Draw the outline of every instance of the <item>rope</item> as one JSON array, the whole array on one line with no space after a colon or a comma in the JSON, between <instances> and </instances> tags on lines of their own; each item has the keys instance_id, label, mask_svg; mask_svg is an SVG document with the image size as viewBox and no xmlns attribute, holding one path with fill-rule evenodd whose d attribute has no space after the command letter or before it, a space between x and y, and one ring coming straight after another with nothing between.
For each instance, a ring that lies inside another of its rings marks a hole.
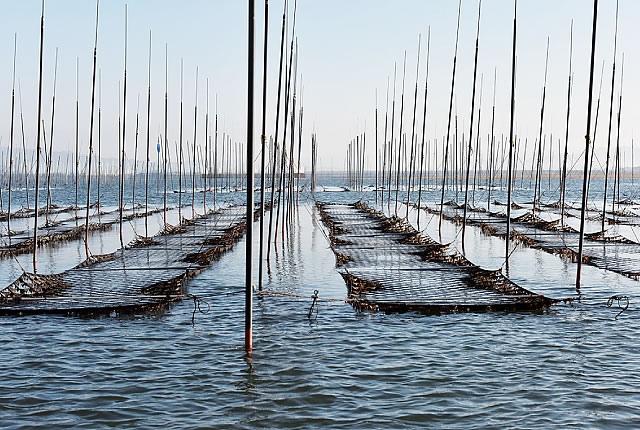
<instances>
[{"instance_id":1,"label":"rope","mask_svg":"<svg viewBox=\"0 0 640 430\"><path fill-rule=\"evenodd\" d=\"M200 312L200 313L205 315L209 313L211 308L210 304L206 301L193 294L189 294L185 296L192 299L193 299L194 309L193 308L192 319L192 325L196 324L195 323L195 319L196 311ZM207 308L205 312L201 307L201 303L207 304Z\"/></svg>"},{"instance_id":2,"label":"rope","mask_svg":"<svg viewBox=\"0 0 640 430\"><path fill-rule=\"evenodd\" d=\"M612 307L614 301L617 301L617 305L620 310L620 312L615 316L615 320L617 320L620 315L629 308L630 302L630 300L628 296L615 295L608 299L606 306L609 308ZM626 300L625 306L623 307L621 302Z\"/></svg>"}]
</instances>

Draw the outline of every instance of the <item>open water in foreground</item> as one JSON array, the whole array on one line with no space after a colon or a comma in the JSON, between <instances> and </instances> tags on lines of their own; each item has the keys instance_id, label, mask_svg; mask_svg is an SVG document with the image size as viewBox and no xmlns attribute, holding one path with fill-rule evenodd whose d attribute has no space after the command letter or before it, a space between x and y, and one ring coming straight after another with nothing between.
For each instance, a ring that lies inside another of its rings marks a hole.
<instances>
[{"instance_id":1,"label":"open water in foreground","mask_svg":"<svg viewBox=\"0 0 640 430\"><path fill-rule=\"evenodd\" d=\"M640 322L638 282L589 267L584 274L585 296L595 299L574 306L562 305L541 313L471 313L434 316L356 312L346 303L321 301L316 320L306 319L311 300L256 296L254 306L254 352L247 358L243 349L244 298L242 294L245 241L189 283L189 290L210 302L210 312L191 321L193 303L183 301L160 313L117 317L83 318L36 316L0 319L0 423L3 428L43 427L198 428L417 428L535 428L564 427L595 428L640 428ZM322 297L345 298L346 289L312 204L301 204L290 231L271 262L271 274L265 276L265 289L309 296L317 289ZM510 276L527 288L554 296L571 296L575 266L554 256L527 249L515 251ZM480 235L471 227L466 248L471 260L485 267L499 268L504 241ZM616 320L617 309L605 307L606 297L616 292L631 295L631 307ZM357 201L356 193L322 193L322 200ZM448 224L444 234L455 238L456 229Z\"/></svg>"}]
</instances>

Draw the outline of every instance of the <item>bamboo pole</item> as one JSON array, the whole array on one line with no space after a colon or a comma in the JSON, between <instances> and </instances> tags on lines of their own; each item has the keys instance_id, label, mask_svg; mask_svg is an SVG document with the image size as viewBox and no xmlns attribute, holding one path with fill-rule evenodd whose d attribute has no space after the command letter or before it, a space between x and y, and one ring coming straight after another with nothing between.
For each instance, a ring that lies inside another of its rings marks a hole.
<instances>
[{"instance_id":1,"label":"bamboo pole","mask_svg":"<svg viewBox=\"0 0 640 430\"><path fill-rule=\"evenodd\" d=\"M119 219L119 234L121 247L124 247L123 240L123 213L124 205L125 159L126 133L126 121L127 91L127 46L128 34L127 15L128 11L126 3L125 5L125 27L124 31L125 35L124 46L124 70L123 93L123 103L122 126L122 151L121 155L120 192Z\"/></svg>"},{"instance_id":2,"label":"bamboo pole","mask_svg":"<svg viewBox=\"0 0 640 430\"><path fill-rule=\"evenodd\" d=\"M76 223L77 225L78 211L78 198L79 176L79 99L79 60L76 56L76 108L75 135L75 211Z\"/></svg>"},{"instance_id":3,"label":"bamboo pole","mask_svg":"<svg viewBox=\"0 0 640 430\"><path fill-rule=\"evenodd\" d=\"M382 181L381 190L381 204L382 208L384 205L385 173L387 156L386 158L387 148L387 132L388 118L389 96L389 75L387 78L386 102L385 109L385 122L384 129L383 152L383 162L381 172L381 183Z\"/></svg>"},{"instance_id":4,"label":"bamboo pole","mask_svg":"<svg viewBox=\"0 0 640 430\"><path fill-rule=\"evenodd\" d=\"M512 54L511 87L510 127L509 146L508 168L507 201L507 224L505 240L505 262L508 270L510 250L510 227L512 183L512 166L513 156L514 134L515 100L516 78L515 72L516 66L516 36L517 14L517 0L514 0L513 40Z\"/></svg>"},{"instance_id":5,"label":"bamboo pole","mask_svg":"<svg viewBox=\"0 0 640 430\"><path fill-rule=\"evenodd\" d=\"M478 116L477 130L476 137L476 156L474 166L473 192L472 197L472 206L475 207L475 197L477 177L477 173L478 167L480 163L480 155L481 143L480 136L481 114L482 103L483 87L483 74L481 74L480 91L479 99Z\"/></svg>"},{"instance_id":6,"label":"bamboo pole","mask_svg":"<svg viewBox=\"0 0 640 430\"><path fill-rule=\"evenodd\" d=\"M439 219L439 238L442 242L442 223L443 215L444 197L447 173L447 162L449 150L449 146L453 105L454 96L455 78L457 59L457 55L459 35L460 20L461 4L461 0L459 2L456 35L455 50L454 52L450 99L449 107L447 131L444 154L443 165L443 176L441 192L441 197Z\"/></svg>"},{"instance_id":7,"label":"bamboo pole","mask_svg":"<svg viewBox=\"0 0 640 430\"><path fill-rule=\"evenodd\" d=\"M589 90L587 112L587 120L585 138L585 159L583 177L582 201L581 214L578 257L576 281L576 290L580 295L583 247L585 220L585 215L588 179L587 172L589 160L590 134L592 107L594 66L596 43L597 16L598 4L598 0L594 0L593 24L592 31L592 39L590 67Z\"/></svg>"},{"instance_id":8,"label":"bamboo pole","mask_svg":"<svg viewBox=\"0 0 640 430\"><path fill-rule=\"evenodd\" d=\"M194 112L194 127L193 150L193 160L191 176L192 176L192 218L195 218L195 183L196 175L195 177L196 165L196 156L197 134L197 112L198 78L198 67L196 67L195 97Z\"/></svg>"},{"instance_id":9,"label":"bamboo pole","mask_svg":"<svg viewBox=\"0 0 640 430\"><path fill-rule=\"evenodd\" d=\"M532 206L532 212L535 216L536 204L540 198L539 187L542 180L541 176L543 149L543 133L544 117L546 97L547 76L548 66L549 38L548 36L547 43L545 66L544 83L542 97L542 103L540 112L540 122L538 142L537 161L535 182Z\"/></svg>"},{"instance_id":10,"label":"bamboo pole","mask_svg":"<svg viewBox=\"0 0 640 430\"><path fill-rule=\"evenodd\" d=\"M618 20L619 0L616 0L616 7L615 29L614 38L614 47L613 56L611 89L608 132L606 158L605 167L605 171L602 215L601 226L601 231L604 231L606 216L606 208L608 185L609 164L610 158L611 134L613 119L614 93L615 81L617 46Z\"/></svg>"},{"instance_id":11,"label":"bamboo pole","mask_svg":"<svg viewBox=\"0 0 640 430\"><path fill-rule=\"evenodd\" d=\"M164 176L164 186L163 201L164 205L163 212L164 224L166 228L167 222L167 168L168 146L167 127L168 129L168 44L165 44L165 92L164 115L164 155L163 159L164 169L163 168Z\"/></svg>"},{"instance_id":12,"label":"bamboo pole","mask_svg":"<svg viewBox=\"0 0 640 430\"><path fill-rule=\"evenodd\" d=\"M402 154L403 143L402 134L404 103L404 91L405 87L406 67L406 50L404 51L403 70L403 74L402 87L401 98L400 119L399 130L400 142L398 147L397 158L396 182L395 205L395 214L397 217L398 209L398 197L400 185L401 158Z\"/></svg>"},{"instance_id":13,"label":"bamboo pole","mask_svg":"<svg viewBox=\"0 0 640 430\"><path fill-rule=\"evenodd\" d=\"M92 83L91 98L90 124L89 133L88 163L87 174L87 198L86 209L85 232L85 252L87 260L90 256L90 253L88 241L89 229L89 215L91 204L90 200L91 184L91 165L93 149L93 132L94 122L96 75L97 65L97 50L98 34L99 0L96 0L96 18L95 35L93 57Z\"/></svg>"},{"instance_id":14,"label":"bamboo pole","mask_svg":"<svg viewBox=\"0 0 640 430\"><path fill-rule=\"evenodd\" d=\"M389 159L388 181L387 206L387 210L390 211L391 191L392 181L393 153L395 138L394 140L395 122L395 112L396 90L396 72L397 64L394 60L394 68L393 91L392 109L391 132L391 138L389 146Z\"/></svg>"},{"instance_id":15,"label":"bamboo pole","mask_svg":"<svg viewBox=\"0 0 640 430\"><path fill-rule=\"evenodd\" d=\"M471 111L470 120L469 143L467 153L465 189L465 196L463 214L462 245L463 253L465 250L465 238L467 214L468 194L470 170L473 135L474 116L475 110L475 94L476 88L477 66L479 43L480 20L482 0L479 0L477 25L477 29L475 49L474 68L472 90Z\"/></svg>"},{"instance_id":16,"label":"bamboo pole","mask_svg":"<svg viewBox=\"0 0 640 430\"><path fill-rule=\"evenodd\" d=\"M571 21L570 38L569 66L569 70L567 96L567 109L566 122L565 143L563 161L561 176L560 199L561 225L564 226L565 206L565 199L567 167L568 146L570 118L571 97L572 87L572 62L573 40L573 20Z\"/></svg>"},{"instance_id":17,"label":"bamboo pole","mask_svg":"<svg viewBox=\"0 0 640 430\"><path fill-rule=\"evenodd\" d=\"M487 210L489 213L491 204L491 193L493 185L493 171L495 158L494 157L494 152L495 136L494 132L495 122L495 111L496 89L497 68L494 68L493 100L492 107L491 132L490 137L490 147L488 157L489 164L488 169L487 186L488 190L487 205Z\"/></svg>"},{"instance_id":18,"label":"bamboo pole","mask_svg":"<svg viewBox=\"0 0 640 430\"><path fill-rule=\"evenodd\" d=\"M35 179L36 183L35 190L35 202L33 246L33 270L35 275L37 272L37 258L38 236L38 213L39 209L38 205L39 197L39 180L40 158L41 121L42 107L42 84L43 62L44 30L45 20L44 22L45 1L42 0L41 21L40 44L39 67L38 99L37 118L36 127L37 125L36 158L36 175Z\"/></svg>"},{"instance_id":19,"label":"bamboo pole","mask_svg":"<svg viewBox=\"0 0 640 430\"><path fill-rule=\"evenodd\" d=\"M7 233L9 237L9 242L11 242L11 231L10 227L11 211L11 201L12 203L11 194L12 190L13 160L14 132L15 104L15 78L17 46L17 33L14 33L14 47L13 66L12 81L11 104L11 114L10 137L9 171L8 196L7 228Z\"/></svg>"},{"instance_id":20,"label":"bamboo pole","mask_svg":"<svg viewBox=\"0 0 640 430\"><path fill-rule=\"evenodd\" d=\"M148 214L149 216L148 207L149 181L150 145L150 133L151 89L151 52L152 34L150 29L149 34L149 43L148 66L148 83L147 106L146 140L146 156L145 185L145 237L148 237Z\"/></svg>"},{"instance_id":21,"label":"bamboo pole","mask_svg":"<svg viewBox=\"0 0 640 430\"><path fill-rule=\"evenodd\" d=\"M132 208L134 214L136 209L135 198L136 183L137 167L137 153L138 149L139 127L139 117L140 97L138 92L137 100L136 123L135 132L134 155L133 175L132 182Z\"/></svg>"},{"instance_id":22,"label":"bamboo pole","mask_svg":"<svg viewBox=\"0 0 640 430\"><path fill-rule=\"evenodd\" d=\"M428 29L427 47L426 66L425 89L424 98L423 121L422 131L421 152L420 162L419 181L418 205L417 216L417 226L419 231L420 229L421 199L422 194L423 174L424 155L427 114L428 90L429 67L430 51L430 25ZM429 152L427 147L427 153Z\"/></svg>"},{"instance_id":23,"label":"bamboo pole","mask_svg":"<svg viewBox=\"0 0 640 430\"><path fill-rule=\"evenodd\" d=\"M619 201L620 170L621 166L620 159L620 127L621 123L622 101L623 86L624 68L624 51L622 55L621 66L621 72L620 85L619 98L617 118L616 155L616 175L614 179L614 192L612 198L612 210L616 211L615 210L615 206L616 199L615 195L617 190L618 195L617 200Z\"/></svg>"},{"instance_id":24,"label":"bamboo pole","mask_svg":"<svg viewBox=\"0 0 640 430\"><path fill-rule=\"evenodd\" d=\"M420 54L421 46L421 32L419 36L417 57L416 70L416 77L414 94L414 98L413 115L412 124L411 147L409 157L408 175L407 192L407 206L405 219L408 219L409 211L410 199L412 184L411 177L412 179L412 171L414 167L414 155L416 150L415 146L415 128L417 104L418 85L419 77Z\"/></svg>"},{"instance_id":25,"label":"bamboo pole","mask_svg":"<svg viewBox=\"0 0 640 430\"><path fill-rule=\"evenodd\" d=\"M50 131L50 138L48 155L47 170L47 194L46 217L46 225L49 225L49 213L51 209L52 202L51 195L51 163L53 143L54 136L55 102L55 98L57 82L58 47L56 47L55 61L54 72L54 79L52 101L51 126Z\"/></svg>"},{"instance_id":26,"label":"bamboo pole","mask_svg":"<svg viewBox=\"0 0 640 430\"><path fill-rule=\"evenodd\" d=\"M179 224L182 223L182 182L183 150L183 58L181 58L180 67L180 104L179 127L179 149L177 157L178 159L178 204Z\"/></svg>"}]
</instances>

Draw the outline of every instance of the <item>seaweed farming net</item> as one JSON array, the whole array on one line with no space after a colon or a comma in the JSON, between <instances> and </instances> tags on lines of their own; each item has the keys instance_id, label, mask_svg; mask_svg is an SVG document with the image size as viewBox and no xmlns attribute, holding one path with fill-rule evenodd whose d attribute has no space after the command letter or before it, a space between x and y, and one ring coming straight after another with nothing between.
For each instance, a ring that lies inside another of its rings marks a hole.
<instances>
[{"instance_id":1,"label":"seaweed farming net","mask_svg":"<svg viewBox=\"0 0 640 430\"><path fill-rule=\"evenodd\" d=\"M245 232L245 207L237 206L224 209L185 223L177 228L167 229L152 238L138 238L124 248L112 254L92 257L74 268L55 275L45 275L26 273L0 292L0 314L54 313L67 314L81 314L123 312L159 308L180 297L184 292L183 287L184 281L205 269L210 263L232 247Z\"/></svg>"},{"instance_id":2,"label":"seaweed farming net","mask_svg":"<svg viewBox=\"0 0 640 430\"><path fill-rule=\"evenodd\" d=\"M395 217L389 218L361 203L349 205L318 204L322 220L329 230L329 236L339 270L346 282L351 303L358 309L372 309L388 311L401 311L414 310L425 312L537 309L549 306L554 300L531 292L518 286L509 280L499 271L490 271L477 267L460 254L416 231L405 220Z\"/></svg>"},{"instance_id":3,"label":"seaweed farming net","mask_svg":"<svg viewBox=\"0 0 640 430\"><path fill-rule=\"evenodd\" d=\"M559 220L548 221L529 213L511 219L511 237L523 245L567 258L574 262L578 261L579 232L569 226L561 224ZM597 232L592 234L586 234L583 245L583 263L621 274L636 280L640 279L640 245L620 235L611 235L604 232ZM504 238L506 234L506 217L503 213L483 212L467 213L467 224L480 227L484 234ZM457 206L443 207L443 218L458 224L462 223L462 209ZM425 206L424 210L433 214L439 214L439 208Z\"/></svg>"}]
</instances>

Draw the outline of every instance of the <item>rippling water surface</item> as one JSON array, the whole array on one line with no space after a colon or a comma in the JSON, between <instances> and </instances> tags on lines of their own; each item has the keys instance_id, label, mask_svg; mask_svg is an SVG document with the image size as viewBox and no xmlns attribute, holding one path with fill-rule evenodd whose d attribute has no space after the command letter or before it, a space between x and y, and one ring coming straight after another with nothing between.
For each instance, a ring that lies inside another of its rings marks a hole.
<instances>
[{"instance_id":1,"label":"rippling water surface","mask_svg":"<svg viewBox=\"0 0 640 430\"><path fill-rule=\"evenodd\" d=\"M453 428L640 427L640 370L638 282L589 267L585 273L585 297L594 297L580 304L554 306L545 312L448 314L436 316L358 312L342 302L321 301L317 319L306 318L311 300L256 296L254 304L254 351L248 358L243 350L244 298L242 294L245 241L189 283L189 291L202 297L211 305L209 314L197 314L192 325L193 302L184 301L156 314L86 318L39 316L0 319L0 421L5 428L51 427L273 428L381 428ZM265 289L309 297L316 289L322 297L345 299L346 289L312 205L304 203L299 210L284 243L279 238L277 256L271 258L271 274L265 274ZM558 296L572 296L575 265L545 253L523 248L515 253L511 276L524 287ZM471 260L485 267L499 268L504 242L477 234L470 228L467 247ZM613 290L631 295L631 307L616 320L617 309L605 307L606 298ZM355 193L322 193L322 200L356 201ZM445 233L455 237L455 227L449 226Z\"/></svg>"}]
</instances>

